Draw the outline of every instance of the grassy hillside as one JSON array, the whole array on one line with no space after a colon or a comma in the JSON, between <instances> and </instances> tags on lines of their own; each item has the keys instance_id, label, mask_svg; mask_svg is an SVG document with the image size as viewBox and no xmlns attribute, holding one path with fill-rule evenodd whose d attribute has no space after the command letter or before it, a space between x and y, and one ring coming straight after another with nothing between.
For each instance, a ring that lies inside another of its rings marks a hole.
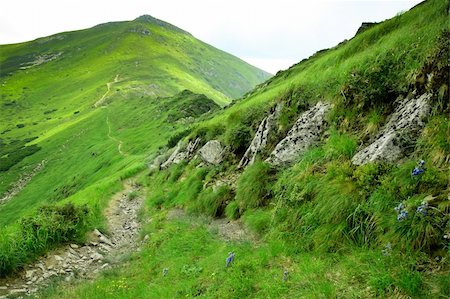
<instances>
[{"instance_id":1,"label":"grassy hillside","mask_svg":"<svg viewBox=\"0 0 450 299\"><path fill-rule=\"evenodd\" d=\"M268 74L198 40L188 33L172 25L148 16L142 16L133 21L109 23L74 32L66 32L24 43L0 46L0 164L0 198L12 193L13 197L0 204L0 267L17 267L36 252L43 252L52 241L44 240L34 249L25 246L19 237L22 218L33 215L42 204L58 205L68 202L88 205L90 210L89 219L90 226L99 226L103 221L100 213L112 193L121 187L120 180L145 167L145 163L173 136L186 129L198 118L220 108L267 78ZM44 168L34 171L40 163Z\"/></svg>"},{"instance_id":2,"label":"grassy hillside","mask_svg":"<svg viewBox=\"0 0 450 299\"><path fill-rule=\"evenodd\" d=\"M220 166L206 166L197 158L141 178L150 191L147 200L148 217L152 219L142 233L151 237L141 251L125 259L125 266L107 272L95 281L73 284L64 290L52 287L42 295L57 298L174 298L202 296L208 298L369 298L373 297L414 298L446 298L450 296L449 239L450 234L449 175L450 158L448 84L449 80L448 51L449 46L448 1L430 0L422 3L411 10L370 28L332 49L321 51L269 80L223 111L204 121L185 138L193 140L200 135L204 140L217 139L227 146L229 154ZM419 94L426 92L432 94L432 112L418 138L408 149L406 157L394 163L371 163L360 166L352 165L351 159L358 149L376 136L394 109L397 97L411 97L414 90ZM319 144L305 152L291 165L275 168L263 161L296 120L299 115L318 100L333 103L333 109L327 118L328 128ZM241 171L236 166L263 118L276 103L285 104L275 130L276 134L255 164ZM216 217L227 217L230 222L236 218L258 236L240 241L224 239L214 225ZM410 174L419 159L426 160L426 171L419 177ZM410 215L398 221L395 209L402 202ZM174 207L186 209L188 216L166 217ZM237 254L231 267L225 267L225 260L231 250ZM424 199L431 203L425 215L419 211ZM222 181L236 181L235 186L227 184L218 187ZM163 268L169 268L168 276L163 275Z\"/></svg>"}]
</instances>

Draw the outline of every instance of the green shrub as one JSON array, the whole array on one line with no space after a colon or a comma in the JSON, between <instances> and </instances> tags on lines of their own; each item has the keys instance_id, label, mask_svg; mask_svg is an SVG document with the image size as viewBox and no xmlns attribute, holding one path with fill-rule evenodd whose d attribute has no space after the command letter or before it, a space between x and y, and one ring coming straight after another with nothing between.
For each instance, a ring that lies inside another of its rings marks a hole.
<instances>
[{"instance_id":1,"label":"green shrub","mask_svg":"<svg viewBox=\"0 0 450 299\"><path fill-rule=\"evenodd\" d=\"M240 177L237 183L236 196L236 200L239 204L241 212L242 212L250 208L254 208L261 207L267 204L268 199L271 197L271 190L273 171L270 165L264 162L256 161L253 165L247 167Z\"/></svg>"},{"instance_id":2,"label":"green shrub","mask_svg":"<svg viewBox=\"0 0 450 299\"><path fill-rule=\"evenodd\" d=\"M388 51L378 56L375 61L371 61L371 64L352 72L342 90L345 100L346 106L356 106L360 110L364 110L379 106L391 106L394 99L400 94L406 92L406 79L399 77L404 67L404 63L401 56L396 53Z\"/></svg>"},{"instance_id":3,"label":"green shrub","mask_svg":"<svg viewBox=\"0 0 450 299\"><path fill-rule=\"evenodd\" d=\"M241 123L237 124L239 125L234 126L227 130L224 138L225 144L229 146L232 152L238 155L242 155L246 150L250 144L252 139L252 135L249 127Z\"/></svg>"},{"instance_id":4,"label":"green shrub","mask_svg":"<svg viewBox=\"0 0 450 299\"><path fill-rule=\"evenodd\" d=\"M179 141L186 136L190 134L191 130L192 129L187 129L176 133L169 138L167 142L167 146L168 148L172 148L176 146Z\"/></svg>"}]
</instances>

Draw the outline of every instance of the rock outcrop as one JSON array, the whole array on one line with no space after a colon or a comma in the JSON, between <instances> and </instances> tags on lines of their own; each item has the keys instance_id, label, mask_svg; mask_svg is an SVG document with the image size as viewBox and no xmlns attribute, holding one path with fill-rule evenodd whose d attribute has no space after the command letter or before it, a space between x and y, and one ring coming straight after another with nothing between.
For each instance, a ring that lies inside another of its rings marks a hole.
<instances>
[{"instance_id":1,"label":"rock outcrop","mask_svg":"<svg viewBox=\"0 0 450 299\"><path fill-rule=\"evenodd\" d=\"M269 135L279 116L280 112L282 108L282 104L279 104L270 111L269 115L264 118L261 122L255 135L250 145L246 151L244 155L240 161L238 168L242 168L254 163L257 153L266 147Z\"/></svg>"},{"instance_id":2,"label":"rock outcrop","mask_svg":"<svg viewBox=\"0 0 450 299\"><path fill-rule=\"evenodd\" d=\"M417 134L424 126L424 119L430 114L430 104L431 94L424 94L419 97L411 99L405 99L398 103L397 108L390 118L387 124L383 127L375 141L355 154L352 160L353 164L360 165L375 161L392 162L396 161L403 155L406 145L415 140Z\"/></svg>"},{"instance_id":3,"label":"rock outcrop","mask_svg":"<svg viewBox=\"0 0 450 299\"><path fill-rule=\"evenodd\" d=\"M178 164L187 159L189 159L194 155L195 151L198 147L200 145L201 139L197 137L194 141L190 141L185 148L182 143L178 143L178 144L173 152L169 158L165 162L161 164L161 168L167 168L171 165L174 164Z\"/></svg>"},{"instance_id":4,"label":"rock outcrop","mask_svg":"<svg viewBox=\"0 0 450 299\"><path fill-rule=\"evenodd\" d=\"M218 140L210 140L200 149L198 153L203 161L207 163L216 165L222 162L224 158L224 155L225 151L221 144Z\"/></svg>"},{"instance_id":5,"label":"rock outcrop","mask_svg":"<svg viewBox=\"0 0 450 299\"><path fill-rule=\"evenodd\" d=\"M296 122L283 140L279 142L270 156L266 161L275 165L292 162L298 158L300 154L306 151L313 145L320 140L321 135L325 127L325 116L332 106L328 103L318 102L315 106L304 112Z\"/></svg>"}]
</instances>

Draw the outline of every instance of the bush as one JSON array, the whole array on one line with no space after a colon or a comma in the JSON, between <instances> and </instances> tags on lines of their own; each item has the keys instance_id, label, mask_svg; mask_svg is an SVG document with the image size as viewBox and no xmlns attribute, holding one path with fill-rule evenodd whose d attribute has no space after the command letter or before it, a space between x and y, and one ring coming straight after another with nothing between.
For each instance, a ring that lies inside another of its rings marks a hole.
<instances>
[{"instance_id":1,"label":"bush","mask_svg":"<svg viewBox=\"0 0 450 299\"><path fill-rule=\"evenodd\" d=\"M79 241L83 238L85 233L88 229L87 220L89 212L87 206L74 206L71 202L61 206L50 205L41 207L33 216L26 217L21 220L18 229L12 233L3 232L0 236L0 276L6 275L27 263L31 262L38 256L55 246L66 242Z\"/></svg>"},{"instance_id":2,"label":"bush","mask_svg":"<svg viewBox=\"0 0 450 299\"><path fill-rule=\"evenodd\" d=\"M356 70L352 72L342 90L345 100L346 106L356 106L360 110L365 110L379 106L386 106L390 107L397 96L406 91L406 83L404 87L399 82L405 82L399 75L404 68L402 57L397 57L395 53L387 52L379 56L370 65L366 65L364 69Z\"/></svg>"},{"instance_id":3,"label":"bush","mask_svg":"<svg viewBox=\"0 0 450 299\"><path fill-rule=\"evenodd\" d=\"M169 138L167 142L167 146L168 148L172 148L176 146L179 141L186 136L191 132L191 129L187 129L176 133Z\"/></svg>"},{"instance_id":4,"label":"bush","mask_svg":"<svg viewBox=\"0 0 450 299\"><path fill-rule=\"evenodd\" d=\"M253 165L247 167L240 177L237 183L236 196L236 200L239 204L240 210L242 212L250 208L254 208L261 207L267 204L268 199L271 197L271 190L273 171L270 165L264 162L256 161Z\"/></svg>"}]
</instances>

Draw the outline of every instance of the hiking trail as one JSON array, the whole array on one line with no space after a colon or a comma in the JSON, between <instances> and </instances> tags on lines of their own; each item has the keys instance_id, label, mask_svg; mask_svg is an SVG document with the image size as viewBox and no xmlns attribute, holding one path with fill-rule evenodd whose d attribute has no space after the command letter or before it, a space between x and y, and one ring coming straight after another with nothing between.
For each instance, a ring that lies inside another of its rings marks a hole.
<instances>
[{"instance_id":1,"label":"hiking trail","mask_svg":"<svg viewBox=\"0 0 450 299\"><path fill-rule=\"evenodd\" d=\"M104 269L110 268L120 264L120 257L125 253L131 252L137 249L141 243L138 239L140 224L138 220L138 212L142 206L144 195L140 193L136 196L130 196L132 191L134 195L141 190L131 179L123 183L125 188L112 197L104 214L107 221L109 236L105 235L96 229L89 233L88 241L83 245L70 244L49 252L35 262L26 266L18 274L0 280L0 299L19 296L27 296L35 293L41 289L46 287L57 278L61 279L60 285L76 279L91 279Z\"/></svg>"}]
</instances>

